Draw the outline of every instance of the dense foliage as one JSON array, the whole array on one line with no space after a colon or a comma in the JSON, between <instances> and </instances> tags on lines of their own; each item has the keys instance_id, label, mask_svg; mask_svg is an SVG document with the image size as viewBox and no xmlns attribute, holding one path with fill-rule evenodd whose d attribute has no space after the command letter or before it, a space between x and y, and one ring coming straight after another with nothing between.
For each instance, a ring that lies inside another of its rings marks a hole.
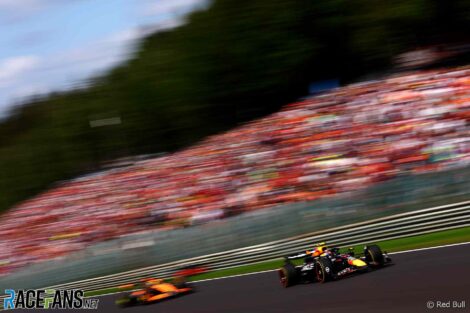
<instances>
[{"instance_id":1,"label":"dense foliage","mask_svg":"<svg viewBox=\"0 0 470 313\"><path fill-rule=\"evenodd\" d=\"M153 34L140 43L133 57L108 73L92 80L88 88L32 99L12 112L0 125L0 187L0 210L4 210L16 202L49 187L54 182L97 168L102 161L125 155L174 150L188 145L204 137L276 110L282 105L306 94L310 81L333 78L346 82L366 74L386 69L395 54L420 46L462 39L470 25L469 2L464 0L396 0L390 1L356 0L220 0L213 3L208 9L193 13L183 27ZM91 128L89 121L120 115L122 124Z\"/></svg>"}]
</instances>

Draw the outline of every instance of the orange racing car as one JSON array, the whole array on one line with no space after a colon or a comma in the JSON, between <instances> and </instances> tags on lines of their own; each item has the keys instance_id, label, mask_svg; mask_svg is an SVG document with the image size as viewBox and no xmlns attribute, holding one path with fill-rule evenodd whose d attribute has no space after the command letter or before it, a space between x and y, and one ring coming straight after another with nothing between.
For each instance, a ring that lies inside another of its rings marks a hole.
<instances>
[{"instance_id":1,"label":"orange racing car","mask_svg":"<svg viewBox=\"0 0 470 313\"><path fill-rule=\"evenodd\" d=\"M116 304L121 307L126 307L144 304L149 304L158 302L193 292L195 289L186 283L184 277L177 277L171 282L166 282L162 279L149 278L143 279L137 284L131 284L119 287L121 288L138 287L138 289L131 292L116 301Z\"/></svg>"}]
</instances>

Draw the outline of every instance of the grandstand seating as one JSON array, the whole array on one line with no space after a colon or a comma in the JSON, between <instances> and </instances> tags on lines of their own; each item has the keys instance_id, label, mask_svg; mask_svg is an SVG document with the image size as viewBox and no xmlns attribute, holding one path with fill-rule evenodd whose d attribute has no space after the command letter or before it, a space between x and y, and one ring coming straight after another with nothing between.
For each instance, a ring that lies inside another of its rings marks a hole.
<instances>
[{"instance_id":1,"label":"grandstand seating","mask_svg":"<svg viewBox=\"0 0 470 313\"><path fill-rule=\"evenodd\" d=\"M452 167L467 166L470 160L470 67L414 72L378 81L368 81L335 89L331 92L288 105L280 111L227 132L213 136L187 149L157 158L139 161L128 167L112 169L66 182L31 199L19 204L1 217L0 230L0 275L9 273L28 264L65 256L90 244L123 236L131 233L170 229L204 223L252 210L267 208L276 204L318 199L364 188L402 173L420 173L444 170Z\"/></svg>"}]
</instances>

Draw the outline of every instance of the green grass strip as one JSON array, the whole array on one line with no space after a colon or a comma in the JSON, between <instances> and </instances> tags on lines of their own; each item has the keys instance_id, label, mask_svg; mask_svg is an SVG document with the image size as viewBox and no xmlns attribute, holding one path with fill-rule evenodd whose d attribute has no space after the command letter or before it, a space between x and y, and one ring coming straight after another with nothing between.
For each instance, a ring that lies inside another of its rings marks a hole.
<instances>
[{"instance_id":1,"label":"green grass strip","mask_svg":"<svg viewBox=\"0 0 470 313\"><path fill-rule=\"evenodd\" d=\"M132 290L132 288L125 288L111 287L113 288L100 289L102 290L89 291L85 292L85 297L90 297L109 294L120 292L123 292Z\"/></svg>"}]
</instances>

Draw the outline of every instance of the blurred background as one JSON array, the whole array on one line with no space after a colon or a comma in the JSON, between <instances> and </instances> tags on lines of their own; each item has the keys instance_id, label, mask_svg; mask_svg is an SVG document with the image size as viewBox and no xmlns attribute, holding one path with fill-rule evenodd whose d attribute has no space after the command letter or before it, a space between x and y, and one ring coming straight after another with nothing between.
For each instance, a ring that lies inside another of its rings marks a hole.
<instances>
[{"instance_id":1,"label":"blurred background","mask_svg":"<svg viewBox=\"0 0 470 313\"><path fill-rule=\"evenodd\" d=\"M218 221L256 210L268 210L275 205L357 196L365 201L382 198L385 192L364 191L390 179L437 173L448 180L436 180L428 195L456 182L467 182L458 172L447 176L441 172L466 167L470 159L470 78L469 57L470 1L460 0L398 0L394 1L350 0L213 0L96 1L78 0L63 2L51 0L0 1L0 18L3 25L0 53L0 211L0 274L7 275L34 263L67 257L92 245L130 235L168 231ZM387 189L389 202L369 207L379 210L418 201L418 188L411 186L407 196L402 189ZM466 188L452 190L465 199Z\"/></svg>"}]
</instances>

